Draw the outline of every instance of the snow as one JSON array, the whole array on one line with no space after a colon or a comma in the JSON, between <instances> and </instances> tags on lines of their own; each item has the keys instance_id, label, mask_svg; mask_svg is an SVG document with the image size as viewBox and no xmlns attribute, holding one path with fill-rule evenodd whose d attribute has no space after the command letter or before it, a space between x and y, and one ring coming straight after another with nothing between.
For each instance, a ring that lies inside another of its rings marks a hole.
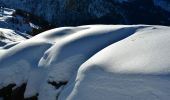
<instances>
[{"instance_id":1,"label":"snow","mask_svg":"<svg viewBox=\"0 0 170 100\"><path fill-rule=\"evenodd\" d=\"M16 83L15 88L25 83L27 83L26 89L24 95L27 98L38 94L38 100L56 100L57 97L60 100L98 100L109 99L126 100L132 100L149 98L149 100L153 99L164 100L169 97L170 88L168 84L170 83L169 74L170 70L169 66L170 50L169 46L170 28L163 26L135 25L85 25L87 26L67 27L57 28L44 32L29 39L19 42L12 42L0 48L0 89L10 84ZM60 82L69 82L66 86L62 85L57 88L48 82L55 82L58 86Z\"/></svg>"},{"instance_id":2,"label":"snow","mask_svg":"<svg viewBox=\"0 0 170 100\"><path fill-rule=\"evenodd\" d=\"M27 97L35 96L38 92L39 90L40 92L40 88L36 88L39 87L39 84L40 86L43 81L45 76L44 77L45 74L43 73L46 73L45 70L41 69L35 69L31 71L28 77L28 80L26 90L24 96L24 97L29 98Z\"/></svg>"},{"instance_id":3,"label":"snow","mask_svg":"<svg viewBox=\"0 0 170 100\"><path fill-rule=\"evenodd\" d=\"M31 23L29 23L32 28L36 29L40 29L40 27L30 22Z\"/></svg>"},{"instance_id":4,"label":"snow","mask_svg":"<svg viewBox=\"0 0 170 100\"><path fill-rule=\"evenodd\" d=\"M41 28L37 25L35 25L27 20L29 19L25 17L16 13L16 10L3 7L0 7L0 28L5 28L10 29L21 32L22 33L28 34L32 33L32 32L35 27L35 29L39 29Z\"/></svg>"},{"instance_id":5,"label":"snow","mask_svg":"<svg viewBox=\"0 0 170 100\"><path fill-rule=\"evenodd\" d=\"M132 34L138 29L145 27L149 27L147 26L122 26L124 25L117 26L113 26L100 25L96 26L82 26L74 28L74 30L70 31L75 33L70 34L68 30L66 31L67 33L59 39L55 41L57 41L54 45L45 52L44 56L40 59L38 67L42 68L46 68L44 69L48 70L47 75L45 79L45 83L43 86L37 87L40 88L41 93L48 94L52 94L45 88L49 87L50 89L49 83L48 85L47 81L53 82L67 82L71 77L76 72L80 65L99 50L100 50L106 46L114 42L116 42ZM52 89L51 87L51 91L54 91L53 87ZM123 34L120 33L125 33Z\"/></svg>"},{"instance_id":6,"label":"snow","mask_svg":"<svg viewBox=\"0 0 170 100\"><path fill-rule=\"evenodd\" d=\"M85 63L81 65L76 75L72 79L59 96L59 100L67 100L65 99L72 100L111 100L115 99L116 100L156 100L154 99L161 100L167 100L170 96L170 80L169 76L170 70L170 61L169 63L170 55L169 51L170 49L170 44L169 46L170 38L169 40L170 34L170 27L156 27L151 27L140 30L136 32L132 35L124 39L105 48L86 61Z\"/></svg>"},{"instance_id":7,"label":"snow","mask_svg":"<svg viewBox=\"0 0 170 100\"><path fill-rule=\"evenodd\" d=\"M55 29L45 32L27 40L23 41L19 43L14 43L8 44L1 48L0 49L0 65L1 63L0 70L0 76L3 76L1 77L0 78L0 84L1 84L0 88L2 88L10 84L15 83L17 88L19 86L22 84L27 82L27 89L25 93L25 97L28 97L36 95L37 91L40 92L37 85L41 86L40 85L39 81L42 80L42 84L44 81L44 84L47 83L44 76L46 71L40 68L36 68L38 67L38 63L40 59L43 55L46 50L56 41L58 40L58 38L68 34L74 33L77 30L80 30L82 28L75 28L76 30L75 30L72 28L67 27L63 28L59 28ZM31 91L32 92L27 92L27 91ZM22 69L22 71L20 70L18 69ZM8 73L5 72L7 71ZM39 79L40 79L40 80L36 80Z\"/></svg>"},{"instance_id":8,"label":"snow","mask_svg":"<svg viewBox=\"0 0 170 100\"><path fill-rule=\"evenodd\" d=\"M19 61L14 64L13 64L10 66L3 68L0 69L0 88L2 88L12 83L15 83L17 87L18 86L19 86L23 84L24 83L26 83L26 78L29 73L30 68L28 64L28 63L23 60L24 61Z\"/></svg>"},{"instance_id":9,"label":"snow","mask_svg":"<svg viewBox=\"0 0 170 100\"><path fill-rule=\"evenodd\" d=\"M112 27L112 26L99 25L97 26L81 26L81 28L85 28L85 30L79 31L73 34L68 35L68 36L61 39L60 41L56 42L56 44L47 50L44 55L41 59L39 63L39 67L48 68L52 69L49 74L50 79L51 81L53 77L55 81L65 80L69 80L70 76L73 76L69 74L71 74L75 73L76 69L78 69L80 65L84 62L90 57L105 47L110 44L118 41L134 33L136 30L141 28L145 26L116 26ZM73 65L74 67L74 68L72 67ZM64 73L67 72L69 73Z\"/></svg>"},{"instance_id":10,"label":"snow","mask_svg":"<svg viewBox=\"0 0 170 100\"><path fill-rule=\"evenodd\" d=\"M16 42L22 41L27 39L25 38L29 38L27 36L19 32L14 31L9 29L0 28L0 46L4 46L6 44Z\"/></svg>"},{"instance_id":11,"label":"snow","mask_svg":"<svg viewBox=\"0 0 170 100\"><path fill-rule=\"evenodd\" d=\"M16 83L20 83L20 81L21 79L15 79L19 76L17 76L18 74L16 73L20 73L19 74L22 78L22 80L24 80L24 77L28 77L29 74L27 74L25 75L24 73L30 72L32 69L37 67L38 66L38 62L41 57L42 57L45 50L49 48L52 44L47 41L43 41L43 39L34 37L24 41L22 41L19 43L14 43L8 44L0 49L0 62L1 66L0 67L0 72L1 70L0 76L4 76L2 78L10 80L12 84L12 82ZM15 72L14 72L21 68L23 67L23 71L20 71L23 73ZM12 70L8 73L7 74L5 70L10 70L10 69ZM0 84L5 82L1 79L0 82ZM24 62L23 64L18 62ZM5 86L9 85L7 84L3 85ZM25 81L22 81L23 84ZM16 77L16 78L12 78L15 77ZM11 65L11 69L10 67ZM16 86L18 86L17 84Z\"/></svg>"},{"instance_id":12,"label":"snow","mask_svg":"<svg viewBox=\"0 0 170 100\"><path fill-rule=\"evenodd\" d=\"M7 8L4 8L0 7L0 21L5 21L8 17L12 17L12 14L16 13L15 12L15 10Z\"/></svg>"}]
</instances>

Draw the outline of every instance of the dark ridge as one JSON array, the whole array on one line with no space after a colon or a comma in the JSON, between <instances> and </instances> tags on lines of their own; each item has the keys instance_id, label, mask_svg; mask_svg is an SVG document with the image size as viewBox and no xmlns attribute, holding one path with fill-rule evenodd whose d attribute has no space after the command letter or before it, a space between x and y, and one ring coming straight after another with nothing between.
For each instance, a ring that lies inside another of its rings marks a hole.
<instances>
[{"instance_id":1,"label":"dark ridge","mask_svg":"<svg viewBox=\"0 0 170 100\"><path fill-rule=\"evenodd\" d=\"M5 100L13 100L12 97L12 89L15 85L16 87L16 84L11 84L1 89L0 90L0 97L4 98L2 99Z\"/></svg>"},{"instance_id":2,"label":"dark ridge","mask_svg":"<svg viewBox=\"0 0 170 100\"><path fill-rule=\"evenodd\" d=\"M26 86L26 84L25 84L21 85L21 86L14 89L11 94L11 100L24 100L24 94Z\"/></svg>"}]
</instances>

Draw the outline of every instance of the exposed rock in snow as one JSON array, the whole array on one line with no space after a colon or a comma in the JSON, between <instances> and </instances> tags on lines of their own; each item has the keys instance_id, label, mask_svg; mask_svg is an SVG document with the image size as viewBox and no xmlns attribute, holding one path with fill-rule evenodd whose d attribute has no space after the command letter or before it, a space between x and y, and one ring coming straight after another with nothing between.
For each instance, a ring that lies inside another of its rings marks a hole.
<instances>
[{"instance_id":1,"label":"exposed rock in snow","mask_svg":"<svg viewBox=\"0 0 170 100\"><path fill-rule=\"evenodd\" d=\"M1 3L0 6L0 28L5 28L10 29L21 32L22 33L33 35L39 34L38 33L52 28L53 27L49 25L46 21L39 17L35 16L30 13L20 10L16 10L8 8L1 6Z\"/></svg>"},{"instance_id":2,"label":"exposed rock in snow","mask_svg":"<svg viewBox=\"0 0 170 100\"><path fill-rule=\"evenodd\" d=\"M16 11L13 9L5 8L0 6L1 7L0 10L0 27L2 28L6 28L11 29L22 32L23 33L31 33L32 31L32 27L28 24L30 23L27 23L25 19L21 16L16 15Z\"/></svg>"}]
</instances>

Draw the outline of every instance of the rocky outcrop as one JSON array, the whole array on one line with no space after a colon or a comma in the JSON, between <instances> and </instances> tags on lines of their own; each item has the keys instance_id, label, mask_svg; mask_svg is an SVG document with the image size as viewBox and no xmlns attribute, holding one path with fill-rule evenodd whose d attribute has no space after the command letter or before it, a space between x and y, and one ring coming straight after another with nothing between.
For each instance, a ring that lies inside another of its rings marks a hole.
<instances>
[{"instance_id":1,"label":"rocky outcrop","mask_svg":"<svg viewBox=\"0 0 170 100\"><path fill-rule=\"evenodd\" d=\"M4 87L1 89L0 90L0 98L3 98L3 100L38 100L38 93L34 96L28 98L24 98L24 95L27 84L22 84L22 85L18 87L14 87L17 85L15 84L9 84L8 86ZM61 87L66 85L68 83L66 82L51 82L49 81L48 83L53 86L57 89L59 89ZM56 99L58 97L57 95Z\"/></svg>"},{"instance_id":2,"label":"rocky outcrop","mask_svg":"<svg viewBox=\"0 0 170 100\"><path fill-rule=\"evenodd\" d=\"M2 99L5 100L24 100L24 93L26 85L26 84L21 85L21 86L14 89L13 89L15 86L15 84L11 84L1 89L0 90L0 97L4 98Z\"/></svg>"}]
</instances>

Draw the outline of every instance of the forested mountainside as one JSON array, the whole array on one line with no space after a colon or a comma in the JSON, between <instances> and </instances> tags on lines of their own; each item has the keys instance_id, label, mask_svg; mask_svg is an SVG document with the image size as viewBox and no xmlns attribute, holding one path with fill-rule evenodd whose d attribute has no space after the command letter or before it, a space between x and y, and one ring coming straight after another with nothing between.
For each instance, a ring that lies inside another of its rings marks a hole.
<instances>
[{"instance_id":1,"label":"forested mountainside","mask_svg":"<svg viewBox=\"0 0 170 100\"><path fill-rule=\"evenodd\" d=\"M50 23L55 25L56 27L73 25L92 24L143 24L170 25L169 20L170 22L170 1L168 0L14 0L1 0L1 6L4 6L9 8L18 9L32 14L40 17L46 20Z\"/></svg>"}]
</instances>

